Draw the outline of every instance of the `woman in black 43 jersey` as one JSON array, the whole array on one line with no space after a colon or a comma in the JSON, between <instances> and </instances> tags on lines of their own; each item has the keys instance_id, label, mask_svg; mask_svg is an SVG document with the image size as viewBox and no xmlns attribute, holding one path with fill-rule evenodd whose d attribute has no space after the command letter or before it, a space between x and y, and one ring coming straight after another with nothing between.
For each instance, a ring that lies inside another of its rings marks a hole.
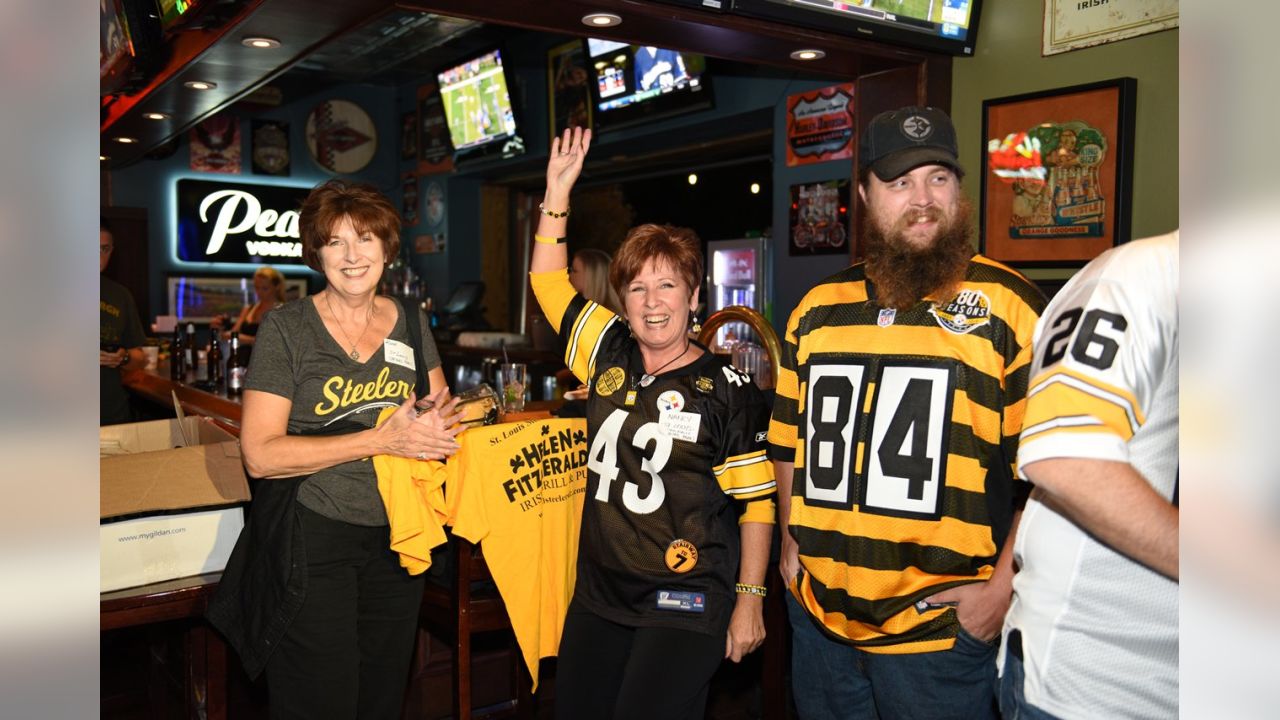
<instances>
[{"instance_id":1,"label":"woman in black 43 jersey","mask_svg":"<svg viewBox=\"0 0 1280 720\"><path fill-rule=\"evenodd\" d=\"M702 718L711 676L723 659L739 660L763 642L763 589L774 510L774 478L764 443L770 409L751 379L688 337L703 267L698 239L689 229L652 225L634 227L614 257L609 280L622 298L622 317L576 294L568 281L565 237L571 188L579 176L592 135L578 128L553 140L531 268L531 284L545 315L566 342L565 364L588 386L588 487L583 513L576 584L558 655L556 718Z\"/></svg>"}]
</instances>

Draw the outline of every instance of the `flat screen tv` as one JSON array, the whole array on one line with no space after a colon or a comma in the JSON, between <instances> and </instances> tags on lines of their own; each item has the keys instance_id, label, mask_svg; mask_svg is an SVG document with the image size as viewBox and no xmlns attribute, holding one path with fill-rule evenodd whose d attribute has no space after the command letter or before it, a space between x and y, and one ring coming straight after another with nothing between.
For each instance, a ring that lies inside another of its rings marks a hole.
<instances>
[{"instance_id":1,"label":"flat screen tv","mask_svg":"<svg viewBox=\"0 0 1280 720\"><path fill-rule=\"evenodd\" d=\"M591 91L596 111L593 118L602 131L670 115L712 108L713 100L704 55L648 46L630 45L616 41L590 38L586 40L586 50L592 76Z\"/></svg>"},{"instance_id":2,"label":"flat screen tv","mask_svg":"<svg viewBox=\"0 0 1280 720\"><path fill-rule=\"evenodd\" d=\"M518 132L518 123L510 97L508 77L504 69L501 51L496 49L474 55L437 73L439 90L450 136L458 160L486 156L510 157L524 152L524 142Z\"/></svg>"},{"instance_id":3,"label":"flat screen tv","mask_svg":"<svg viewBox=\"0 0 1280 720\"><path fill-rule=\"evenodd\" d=\"M733 13L778 21L786 24L813 28L846 35L891 43L911 48L960 56L972 56L974 49L982 0L733 0Z\"/></svg>"}]
</instances>

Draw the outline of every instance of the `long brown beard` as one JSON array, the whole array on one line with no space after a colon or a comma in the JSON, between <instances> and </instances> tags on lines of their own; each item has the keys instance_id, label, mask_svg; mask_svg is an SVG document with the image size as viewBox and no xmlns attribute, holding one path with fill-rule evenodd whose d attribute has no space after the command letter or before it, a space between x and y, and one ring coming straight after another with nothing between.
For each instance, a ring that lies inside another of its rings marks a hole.
<instances>
[{"instance_id":1,"label":"long brown beard","mask_svg":"<svg viewBox=\"0 0 1280 720\"><path fill-rule=\"evenodd\" d=\"M963 278L968 262L974 253L971 237L970 219L972 207L967 198L960 197L958 209L951 222L940 226L934 242L929 247L917 249L902 238L908 221L906 216L898 218L887 234L879 228L869 212L864 214L862 227L866 250L866 271L874 286L877 303L883 307L906 310L931 293L946 297ZM934 206L926 211L931 220L941 219L942 211Z\"/></svg>"}]
</instances>

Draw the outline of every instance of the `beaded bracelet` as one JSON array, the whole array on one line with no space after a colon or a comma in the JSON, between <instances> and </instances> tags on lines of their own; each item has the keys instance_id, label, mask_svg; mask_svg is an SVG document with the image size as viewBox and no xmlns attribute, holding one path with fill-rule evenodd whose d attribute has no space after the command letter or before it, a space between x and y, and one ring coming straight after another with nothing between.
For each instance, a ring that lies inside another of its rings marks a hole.
<instances>
[{"instance_id":1,"label":"beaded bracelet","mask_svg":"<svg viewBox=\"0 0 1280 720\"><path fill-rule=\"evenodd\" d=\"M767 594L766 586L741 583L737 583L735 587L736 592L740 594L746 594L757 595L764 598Z\"/></svg>"},{"instance_id":2,"label":"beaded bracelet","mask_svg":"<svg viewBox=\"0 0 1280 720\"><path fill-rule=\"evenodd\" d=\"M566 242L566 238L557 238L535 234L534 238L536 243L547 244L562 244Z\"/></svg>"},{"instance_id":3,"label":"beaded bracelet","mask_svg":"<svg viewBox=\"0 0 1280 720\"><path fill-rule=\"evenodd\" d=\"M545 208L543 203L539 203L539 209L541 213L555 219L566 218L570 215L570 208L566 208L566 210L562 212L551 211Z\"/></svg>"}]
</instances>

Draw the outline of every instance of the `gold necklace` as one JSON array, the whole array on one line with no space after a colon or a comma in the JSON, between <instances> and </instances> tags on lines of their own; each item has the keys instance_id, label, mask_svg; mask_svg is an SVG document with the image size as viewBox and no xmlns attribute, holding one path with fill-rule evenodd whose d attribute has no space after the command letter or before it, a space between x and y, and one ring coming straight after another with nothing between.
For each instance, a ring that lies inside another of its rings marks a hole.
<instances>
[{"instance_id":1,"label":"gold necklace","mask_svg":"<svg viewBox=\"0 0 1280 720\"><path fill-rule=\"evenodd\" d=\"M358 339L355 343L351 343L349 336L346 332L332 305L330 294L327 291L325 294L326 302L331 312L340 331L351 346L349 357L354 361L359 361L360 356L357 349L359 341L361 341L367 332L373 317L376 312L376 298L372 305L364 328Z\"/></svg>"}]
</instances>

